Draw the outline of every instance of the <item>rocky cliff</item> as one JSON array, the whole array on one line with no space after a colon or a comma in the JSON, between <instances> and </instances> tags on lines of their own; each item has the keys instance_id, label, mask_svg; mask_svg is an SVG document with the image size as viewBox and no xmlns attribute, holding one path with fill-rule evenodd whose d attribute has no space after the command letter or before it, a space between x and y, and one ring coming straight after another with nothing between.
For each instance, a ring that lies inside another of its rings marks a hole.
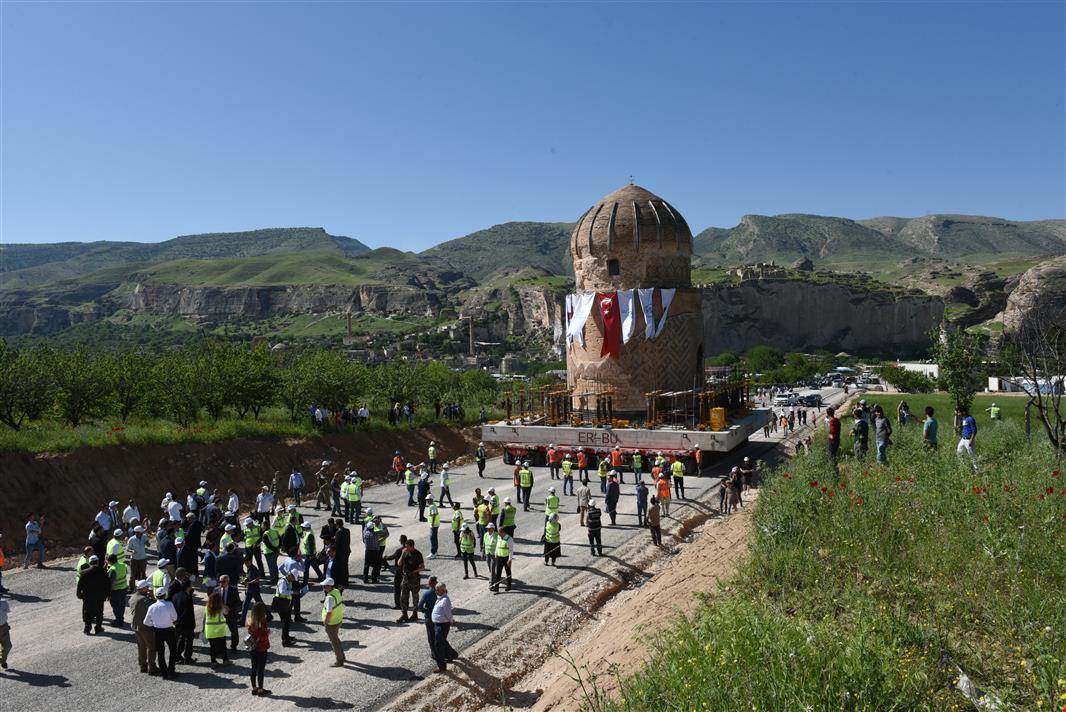
<instances>
[{"instance_id":1,"label":"rocky cliff","mask_svg":"<svg viewBox=\"0 0 1066 712\"><path fill-rule=\"evenodd\" d=\"M755 345L768 345L791 351L824 349L868 354L901 355L927 349L929 331L940 324L944 310L943 301L937 297L886 290L880 291L837 284L821 284L791 279L753 279L734 284L707 285L703 290L703 311L706 353L710 355L727 350L742 352Z\"/></svg>"},{"instance_id":2,"label":"rocky cliff","mask_svg":"<svg viewBox=\"0 0 1066 712\"><path fill-rule=\"evenodd\" d=\"M995 318L1003 323L1006 333L1015 332L1024 327L1027 321L1039 315L1042 318L1060 324L1066 321L1066 257L1060 257L1042 263L1026 271L1019 279L1017 285L1009 295L1004 310Z\"/></svg>"},{"instance_id":3,"label":"rocky cliff","mask_svg":"<svg viewBox=\"0 0 1066 712\"><path fill-rule=\"evenodd\" d=\"M119 307L158 315L193 317L206 320L217 321L239 318L262 318L275 314L297 314L339 312L368 313L378 315L437 317L445 299L445 293L439 290L408 285L368 285L356 287L321 285L305 285L250 287L188 287L177 285L139 283L109 296Z\"/></svg>"}]
</instances>

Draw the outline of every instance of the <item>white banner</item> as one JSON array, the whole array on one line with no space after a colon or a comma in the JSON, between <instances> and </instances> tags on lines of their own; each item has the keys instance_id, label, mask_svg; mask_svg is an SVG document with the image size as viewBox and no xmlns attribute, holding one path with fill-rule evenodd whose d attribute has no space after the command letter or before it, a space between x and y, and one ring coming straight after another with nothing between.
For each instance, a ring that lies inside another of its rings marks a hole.
<instances>
[{"instance_id":1,"label":"white banner","mask_svg":"<svg viewBox=\"0 0 1066 712\"><path fill-rule=\"evenodd\" d=\"M621 320L622 338L623 344L628 342L634 333L636 318L634 307L634 290L618 290L617 293Z\"/></svg>"},{"instance_id":2,"label":"white banner","mask_svg":"<svg viewBox=\"0 0 1066 712\"><path fill-rule=\"evenodd\" d=\"M573 316L570 322L567 333L568 337L573 338L584 348L585 343L583 331L586 322L594 305L595 297L595 293L572 294L572 303L575 303Z\"/></svg>"},{"instance_id":3,"label":"white banner","mask_svg":"<svg viewBox=\"0 0 1066 712\"><path fill-rule=\"evenodd\" d=\"M662 312L657 326L653 338L655 338L661 333L665 326L669 309L676 292L676 288L662 288L660 290L662 305Z\"/></svg>"},{"instance_id":4,"label":"white banner","mask_svg":"<svg viewBox=\"0 0 1066 712\"><path fill-rule=\"evenodd\" d=\"M641 307L646 326L645 331L646 338L650 339L654 338L655 332L655 321L653 315L653 302L654 288L641 288L637 290L640 299Z\"/></svg>"}]
</instances>

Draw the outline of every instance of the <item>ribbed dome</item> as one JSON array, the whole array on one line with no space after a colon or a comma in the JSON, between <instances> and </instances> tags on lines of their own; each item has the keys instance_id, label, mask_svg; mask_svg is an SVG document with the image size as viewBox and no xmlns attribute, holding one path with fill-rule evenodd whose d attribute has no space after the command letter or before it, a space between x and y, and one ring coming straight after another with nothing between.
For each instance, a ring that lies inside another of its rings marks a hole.
<instances>
[{"instance_id":1,"label":"ribbed dome","mask_svg":"<svg viewBox=\"0 0 1066 712\"><path fill-rule=\"evenodd\" d=\"M604 197L589 209L578 221L571 238L571 250L575 257L590 255L604 255L619 248L629 251L661 250L679 251L687 255L692 255L692 235L688 225L680 213L664 200L642 187L630 184Z\"/></svg>"},{"instance_id":2,"label":"ribbed dome","mask_svg":"<svg viewBox=\"0 0 1066 712\"><path fill-rule=\"evenodd\" d=\"M690 266L692 251L692 234L682 215L666 201L640 186L630 184L604 197L589 209L578 221L571 237L571 248L578 291L644 287L684 287L690 284Z\"/></svg>"}]
</instances>

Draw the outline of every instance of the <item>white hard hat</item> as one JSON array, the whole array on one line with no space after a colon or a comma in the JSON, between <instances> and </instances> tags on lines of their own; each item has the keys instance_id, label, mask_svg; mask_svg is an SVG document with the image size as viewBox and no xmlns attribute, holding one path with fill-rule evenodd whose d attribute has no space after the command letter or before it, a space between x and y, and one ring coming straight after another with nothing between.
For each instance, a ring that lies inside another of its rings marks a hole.
<instances>
[{"instance_id":1,"label":"white hard hat","mask_svg":"<svg viewBox=\"0 0 1066 712\"><path fill-rule=\"evenodd\" d=\"M553 521L557 521L558 519L558 514L556 513L552 513L550 516L550 520Z\"/></svg>"},{"instance_id":2,"label":"white hard hat","mask_svg":"<svg viewBox=\"0 0 1066 712\"><path fill-rule=\"evenodd\" d=\"M89 561L91 563L97 563L99 562L99 558L98 556L94 554L94 555L90 556Z\"/></svg>"},{"instance_id":3,"label":"white hard hat","mask_svg":"<svg viewBox=\"0 0 1066 712\"><path fill-rule=\"evenodd\" d=\"M167 594L167 590L166 587L158 587L155 591L157 597L161 598L165 598Z\"/></svg>"},{"instance_id":4,"label":"white hard hat","mask_svg":"<svg viewBox=\"0 0 1066 712\"><path fill-rule=\"evenodd\" d=\"M169 559L163 558L158 561L157 565L159 568L163 568L170 564L171 563Z\"/></svg>"},{"instance_id":5,"label":"white hard hat","mask_svg":"<svg viewBox=\"0 0 1066 712\"><path fill-rule=\"evenodd\" d=\"M750 458L746 456L743 458L745 462L750 462Z\"/></svg>"},{"instance_id":6,"label":"white hard hat","mask_svg":"<svg viewBox=\"0 0 1066 712\"><path fill-rule=\"evenodd\" d=\"M442 469L449 469L449 465L450 464L446 463L442 465Z\"/></svg>"},{"instance_id":7,"label":"white hard hat","mask_svg":"<svg viewBox=\"0 0 1066 712\"><path fill-rule=\"evenodd\" d=\"M208 481L200 481L199 484L202 487L206 487L208 483L206 482Z\"/></svg>"},{"instance_id":8,"label":"white hard hat","mask_svg":"<svg viewBox=\"0 0 1066 712\"><path fill-rule=\"evenodd\" d=\"M555 493L555 489L552 485L552 487L549 487L548 490L551 493Z\"/></svg>"},{"instance_id":9,"label":"white hard hat","mask_svg":"<svg viewBox=\"0 0 1066 712\"><path fill-rule=\"evenodd\" d=\"M334 579L330 577L326 577L328 578L323 579L322 584L324 586L334 586L335 584Z\"/></svg>"},{"instance_id":10,"label":"white hard hat","mask_svg":"<svg viewBox=\"0 0 1066 712\"><path fill-rule=\"evenodd\" d=\"M287 508L289 512L290 511L294 511L297 509L296 508L295 504L289 504Z\"/></svg>"},{"instance_id":11,"label":"white hard hat","mask_svg":"<svg viewBox=\"0 0 1066 712\"><path fill-rule=\"evenodd\" d=\"M149 586L149 582L146 578L145 580L138 580L135 585L137 589L147 589Z\"/></svg>"},{"instance_id":12,"label":"white hard hat","mask_svg":"<svg viewBox=\"0 0 1066 712\"><path fill-rule=\"evenodd\" d=\"M523 465L527 467L530 466L530 462L527 460L523 462Z\"/></svg>"},{"instance_id":13,"label":"white hard hat","mask_svg":"<svg viewBox=\"0 0 1066 712\"><path fill-rule=\"evenodd\" d=\"M250 526L254 524L254 520L250 517L246 517L243 522L245 526Z\"/></svg>"},{"instance_id":14,"label":"white hard hat","mask_svg":"<svg viewBox=\"0 0 1066 712\"><path fill-rule=\"evenodd\" d=\"M511 504L512 501L510 497L506 497L504 500L504 503L507 504Z\"/></svg>"},{"instance_id":15,"label":"white hard hat","mask_svg":"<svg viewBox=\"0 0 1066 712\"><path fill-rule=\"evenodd\" d=\"M491 487L486 491L490 494L495 494L495 489Z\"/></svg>"},{"instance_id":16,"label":"white hard hat","mask_svg":"<svg viewBox=\"0 0 1066 712\"><path fill-rule=\"evenodd\" d=\"M486 526L487 529L494 529L496 528L494 523L493 522L489 522Z\"/></svg>"},{"instance_id":17,"label":"white hard hat","mask_svg":"<svg viewBox=\"0 0 1066 712\"><path fill-rule=\"evenodd\" d=\"M133 531L137 534L144 533L144 527L139 525L135 527Z\"/></svg>"},{"instance_id":18,"label":"white hard hat","mask_svg":"<svg viewBox=\"0 0 1066 712\"><path fill-rule=\"evenodd\" d=\"M113 507L118 505L120 503L117 501L113 500L109 502L109 506Z\"/></svg>"},{"instance_id":19,"label":"white hard hat","mask_svg":"<svg viewBox=\"0 0 1066 712\"><path fill-rule=\"evenodd\" d=\"M113 532L113 536L116 537L124 536L125 532L121 529L115 529Z\"/></svg>"},{"instance_id":20,"label":"white hard hat","mask_svg":"<svg viewBox=\"0 0 1066 712\"><path fill-rule=\"evenodd\" d=\"M303 522L300 526L304 529L310 529L311 527L311 525L307 522Z\"/></svg>"},{"instance_id":21,"label":"white hard hat","mask_svg":"<svg viewBox=\"0 0 1066 712\"><path fill-rule=\"evenodd\" d=\"M175 544L178 545L183 544L185 540L184 539L183 537L179 537L175 540Z\"/></svg>"},{"instance_id":22,"label":"white hard hat","mask_svg":"<svg viewBox=\"0 0 1066 712\"><path fill-rule=\"evenodd\" d=\"M327 460L323 460L321 464L322 467L326 467L330 465L331 463L331 461Z\"/></svg>"},{"instance_id":23,"label":"white hard hat","mask_svg":"<svg viewBox=\"0 0 1066 712\"><path fill-rule=\"evenodd\" d=\"M237 529L236 525L232 524L228 524L224 527L225 531L233 531Z\"/></svg>"},{"instance_id":24,"label":"white hard hat","mask_svg":"<svg viewBox=\"0 0 1066 712\"><path fill-rule=\"evenodd\" d=\"M555 446L554 442L553 444L552 442L549 446L549 447L554 448Z\"/></svg>"}]
</instances>

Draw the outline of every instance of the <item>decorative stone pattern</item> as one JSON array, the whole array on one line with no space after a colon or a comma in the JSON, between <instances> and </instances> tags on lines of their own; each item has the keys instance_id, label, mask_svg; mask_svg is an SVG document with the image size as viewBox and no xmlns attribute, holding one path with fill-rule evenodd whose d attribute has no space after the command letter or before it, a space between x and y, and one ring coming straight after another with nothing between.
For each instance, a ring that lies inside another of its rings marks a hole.
<instances>
[{"instance_id":1,"label":"decorative stone pattern","mask_svg":"<svg viewBox=\"0 0 1066 712\"><path fill-rule=\"evenodd\" d=\"M574 343L567 351L568 384L577 394L612 391L614 411L621 414L642 412L646 406L645 392L686 390L702 384L703 325L701 292L691 287L692 235L682 215L667 202L639 186L628 185L600 200L579 219L571 238L577 292L586 292L657 287L678 289L670 308L664 330L656 339L648 341L638 298L634 306L637 314L634 335L616 358L599 356L603 340L603 323L596 307L585 324L585 346ZM661 316L661 292L655 291L653 315L656 320Z\"/></svg>"}]
</instances>

